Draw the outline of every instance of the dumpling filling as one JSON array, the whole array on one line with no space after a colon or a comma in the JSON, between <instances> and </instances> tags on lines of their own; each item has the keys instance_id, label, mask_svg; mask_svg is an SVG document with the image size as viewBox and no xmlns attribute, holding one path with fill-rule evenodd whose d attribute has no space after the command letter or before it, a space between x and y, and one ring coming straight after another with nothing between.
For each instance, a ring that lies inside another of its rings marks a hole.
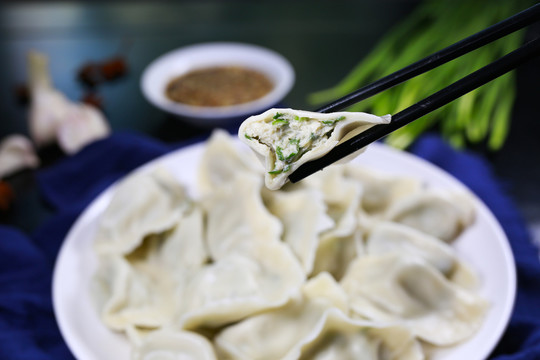
<instances>
[{"instance_id":1,"label":"dumpling filling","mask_svg":"<svg viewBox=\"0 0 540 360\"><path fill-rule=\"evenodd\" d=\"M340 112L327 114L289 109L270 109L262 114L250 117L241 124L239 131L239 138L249 146L262 158L266 168L265 184L270 189L275 190L280 188L287 182L289 175L305 162L321 157L327 153L341 141L366 130L376 124L382 124L390 122L390 115L381 117L365 113L355 112Z\"/></svg>"}]
</instances>

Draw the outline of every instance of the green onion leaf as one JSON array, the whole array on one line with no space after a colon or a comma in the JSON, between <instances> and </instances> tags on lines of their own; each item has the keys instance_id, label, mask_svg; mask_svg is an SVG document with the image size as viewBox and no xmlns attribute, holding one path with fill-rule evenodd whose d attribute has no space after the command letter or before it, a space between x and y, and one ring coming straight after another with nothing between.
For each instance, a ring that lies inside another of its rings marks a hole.
<instances>
[{"instance_id":1,"label":"green onion leaf","mask_svg":"<svg viewBox=\"0 0 540 360\"><path fill-rule=\"evenodd\" d=\"M294 152L292 153L285 158L285 161L288 162L296 156L297 154L298 153Z\"/></svg>"},{"instance_id":2,"label":"green onion leaf","mask_svg":"<svg viewBox=\"0 0 540 360\"><path fill-rule=\"evenodd\" d=\"M277 119L272 122L272 125L288 125L289 123L289 121L285 119Z\"/></svg>"},{"instance_id":3,"label":"green onion leaf","mask_svg":"<svg viewBox=\"0 0 540 360\"><path fill-rule=\"evenodd\" d=\"M283 156L282 148L278 146L276 148L276 154L278 158L280 161L284 161L285 159L284 154Z\"/></svg>"},{"instance_id":4,"label":"green onion leaf","mask_svg":"<svg viewBox=\"0 0 540 360\"><path fill-rule=\"evenodd\" d=\"M281 169L277 170L269 171L268 174L275 175L282 173L284 170L285 169Z\"/></svg>"},{"instance_id":5,"label":"green onion leaf","mask_svg":"<svg viewBox=\"0 0 540 360\"><path fill-rule=\"evenodd\" d=\"M333 125L339 121L341 121L345 119L347 117L343 116L341 116L335 119L331 120L329 120L321 121L322 124L327 125Z\"/></svg>"}]
</instances>

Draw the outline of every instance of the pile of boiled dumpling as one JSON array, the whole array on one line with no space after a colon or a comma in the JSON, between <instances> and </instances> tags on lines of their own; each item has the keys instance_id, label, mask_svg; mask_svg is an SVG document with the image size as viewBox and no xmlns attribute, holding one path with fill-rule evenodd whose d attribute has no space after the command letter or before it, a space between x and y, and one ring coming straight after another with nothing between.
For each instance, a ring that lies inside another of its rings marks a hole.
<instances>
[{"instance_id":1,"label":"pile of boiled dumpling","mask_svg":"<svg viewBox=\"0 0 540 360\"><path fill-rule=\"evenodd\" d=\"M477 279L471 268L458 257L450 243L474 220L473 204L466 194L448 193L425 188L419 180L391 176L349 164L332 166L296 184L288 184L276 192L264 187L264 170L248 150L242 149L226 132L216 131L207 142L199 165L196 197L165 169L155 168L129 176L118 184L107 208L101 216L94 244L100 263L92 285L92 293L103 323L112 330L124 332L132 345L134 359L307 359L424 359L425 348L454 345L471 337L481 326L488 304L476 293Z\"/></svg>"}]
</instances>

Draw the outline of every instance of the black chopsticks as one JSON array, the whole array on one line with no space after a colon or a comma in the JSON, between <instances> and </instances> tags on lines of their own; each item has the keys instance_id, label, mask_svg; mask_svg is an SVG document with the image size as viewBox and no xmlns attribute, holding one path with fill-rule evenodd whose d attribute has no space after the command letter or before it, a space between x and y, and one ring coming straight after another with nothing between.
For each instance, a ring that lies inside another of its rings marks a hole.
<instances>
[{"instance_id":1,"label":"black chopsticks","mask_svg":"<svg viewBox=\"0 0 540 360\"><path fill-rule=\"evenodd\" d=\"M289 180L294 183L337 161L400 128L407 124L514 69L523 63L535 57L540 55L540 39L535 39L488 65L474 72L430 96L392 116L391 124L377 125L338 145L323 157L313 160L302 165L289 176ZM333 102L321 108L318 112L332 112L340 110L447 62L538 21L540 17L540 3L452 45L417 62Z\"/></svg>"}]
</instances>

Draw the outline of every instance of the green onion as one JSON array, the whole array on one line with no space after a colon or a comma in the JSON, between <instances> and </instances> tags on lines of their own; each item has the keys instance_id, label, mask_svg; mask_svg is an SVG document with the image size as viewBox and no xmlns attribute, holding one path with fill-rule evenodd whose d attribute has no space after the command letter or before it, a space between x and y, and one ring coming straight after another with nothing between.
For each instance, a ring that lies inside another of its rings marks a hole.
<instances>
[{"instance_id":1,"label":"green onion","mask_svg":"<svg viewBox=\"0 0 540 360\"><path fill-rule=\"evenodd\" d=\"M294 152L292 153L285 158L285 162L290 162L298 153L296 152Z\"/></svg>"},{"instance_id":2,"label":"green onion","mask_svg":"<svg viewBox=\"0 0 540 360\"><path fill-rule=\"evenodd\" d=\"M283 117L285 114L277 112L273 117L273 120L272 125L285 125L289 124L289 121Z\"/></svg>"},{"instance_id":3,"label":"green onion","mask_svg":"<svg viewBox=\"0 0 540 360\"><path fill-rule=\"evenodd\" d=\"M282 173L284 170L285 169L281 169L277 170L269 171L268 174L275 175Z\"/></svg>"},{"instance_id":4,"label":"green onion","mask_svg":"<svg viewBox=\"0 0 540 360\"><path fill-rule=\"evenodd\" d=\"M288 125L289 123L289 121L285 119L277 119L272 122L272 125Z\"/></svg>"},{"instance_id":5,"label":"green onion","mask_svg":"<svg viewBox=\"0 0 540 360\"><path fill-rule=\"evenodd\" d=\"M405 20L389 30L369 54L356 65L348 75L333 88L309 94L308 101L312 106L331 102L391 73L403 68L437 51L500 21L534 4L533 0L517 0L513 1L499 0L466 1L442 0L436 1L424 0ZM386 142L399 148L406 148L425 131L435 129L456 148L484 141L491 150L498 150L503 146L509 130L515 93L515 73L509 73L394 132L385 138ZM367 111L377 114L394 114L430 95L518 47L523 41L525 33L521 30L463 56L354 105L348 111ZM329 121L322 124L333 125Z\"/></svg>"},{"instance_id":6,"label":"green onion","mask_svg":"<svg viewBox=\"0 0 540 360\"><path fill-rule=\"evenodd\" d=\"M290 171L291 167L289 164L282 169L275 170L267 172L269 173L267 174L276 175L281 174L281 173Z\"/></svg>"},{"instance_id":7,"label":"green onion","mask_svg":"<svg viewBox=\"0 0 540 360\"><path fill-rule=\"evenodd\" d=\"M285 159L284 154L283 156L282 148L278 146L276 148L276 154L278 158L280 161L284 161Z\"/></svg>"},{"instance_id":8,"label":"green onion","mask_svg":"<svg viewBox=\"0 0 540 360\"><path fill-rule=\"evenodd\" d=\"M294 144L299 145L300 140L295 138L289 138L289 142L290 144Z\"/></svg>"},{"instance_id":9,"label":"green onion","mask_svg":"<svg viewBox=\"0 0 540 360\"><path fill-rule=\"evenodd\" d=\"M252 140L252 136L251 138L246 132L244 135L246 139L251 140Z\"/></svg>"},{"instance_id":10,"label":"green onion","mask_svg":"<svg viewBox=\"0 0 540 360\"><path fill-rule=\"evenodd\" d=\"M345 119L345 116L341 116L337 118L332 120L327 120L321 121L322 124L327 125L333 125L339 121L341 121Z\"/></svg>"}]
</instances>

